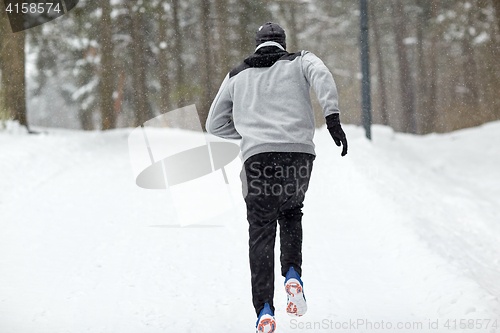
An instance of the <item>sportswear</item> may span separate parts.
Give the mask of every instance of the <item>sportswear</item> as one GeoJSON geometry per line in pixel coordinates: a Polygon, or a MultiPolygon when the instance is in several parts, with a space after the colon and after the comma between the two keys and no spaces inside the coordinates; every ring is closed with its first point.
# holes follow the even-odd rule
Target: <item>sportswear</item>
{"type": "Polygon", "coordinates": [[[206,123],[206,130],[213,135],[228,139],[241,139],[241,155],[243,161],[256,154],[264,152],[301,152],[315,155],[313,139],[315,130],[315,123],[310,91],[312,86],[317,96],[325,118],[332,114],[339,113],[337,89],[331,73],[321,60],[311,52],[303,51],[296,53],[289,53],[273,45],[274,41],[267,41],[270,45],[259,49],[240,65],[227,74],[211,106],[206,123]]]}
{"type": "Polygon", "coordinates": [[[307,310],[307,305],[306,300],[304,295],[303,284],[299,274],[295,271],[293,267],[290,267],[285,279],[285,290],[287,294],[287,305],[286,312],[291,316],[301,316],[305,314],[307,310]]]}
{"type": "Polygon", "coordinates": [[[345,156],[347,154],[348,146],[346,137],[344,132],[341,126],[338,114],[333,114],[326,117],[326,121],[327,127],[332,137],[336,144],[336,145],[340,147],[342,143],[342,145],[343,149],[341,155],[341,156],[345,156]]]}
{"type": "Polygon", "coordinates": [[[267,22],[258,29],[255,36],[256,46],[257,47],[263,43],[270,41],[275,42],[279,44],[286,50],[286,35],[284,30],[277,23],[267,22]]]}
{"type": "Polygon", "coordinates": [[[267,152],[254,155],[245,161],[240,175],[243,186],[243,194],[247,210],[247,218],[249,225],[249,257],[251,276],[252,300],[257,316],[267,302],[273,311],[275,271],[275,241],[277,230],[277,224],[279,224],[280,240],[280,255],[281,273],[284,278],[292,266],[300,275],[302,262],[302,247],[303,233],[302,229],[303,203],[309,184],[315,156],[310,154],[293,152],[267,152]]]}
{"type": "Polygon", "coordinates": [[[256,333],[274,333],[276,328],[276,325],[273,311],[270,309],[269,304],[266,303],[261,311],[257,320],[256,327],[256,333]]]}

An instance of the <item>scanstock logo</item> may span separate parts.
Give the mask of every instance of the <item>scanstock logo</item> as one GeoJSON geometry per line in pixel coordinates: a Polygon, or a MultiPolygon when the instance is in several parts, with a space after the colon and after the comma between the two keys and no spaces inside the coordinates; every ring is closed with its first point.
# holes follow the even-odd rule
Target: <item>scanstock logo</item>
{"type": "Polygon", "coordinates": [[[79,0],[3,0],[13,33],[25,30],[46,23],[66,14],[78,4],[79,0]]]}
{"type": "MultiPolygon", "coordinates": [[[[198,223],[220,215],[235,207],[234,200],[229,184],[237,186],[241,164],[237,158],[240,150],[239,145],[203,132],[195,105],[191,105],[168,112],[145,122],[130,133],[128,139],[129,154],[136,185],[145,189],[167,190],[171,195],[174,209],[181,227],[187,226],[196,227],[221,226],[219,222],[214,225],[198,224],[198,223]]],[[[161,226],[177,226],[170,223],[161,226]]]]}

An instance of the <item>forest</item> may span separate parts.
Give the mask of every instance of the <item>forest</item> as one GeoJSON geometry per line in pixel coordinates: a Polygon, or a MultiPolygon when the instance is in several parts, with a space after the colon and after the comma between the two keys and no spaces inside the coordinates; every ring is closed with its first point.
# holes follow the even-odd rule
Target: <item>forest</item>
{"type": "MultiPolygon", "coordinates": [[[[12,33],[4,4],[0,1],[0,122],[4,127],[7,120],[16,120],[22,125],[97,130],[139,126],[145,121],[168,111],[195,103],[203,125],[210,106],[225,75],[255,51],[254,34],[260,26],[269,21],[279,23],[287,33],[287,52],[307,50],[319,56],[331,71],[338,87],[342,123],[361,124],[360,6],[358,1],[336,0],[281,0],[275,1],[239,0],[80,0],[75,8],[55,20],[21,32],[12,33]]],[[[417,134],[452,131],[500,119],[500,0],[368,0],[372,113],[373,123],[390,126],[396,131],[417,134]]],[[[313,97],[318,128],[324,124],[320,107],[313,97]]]]}

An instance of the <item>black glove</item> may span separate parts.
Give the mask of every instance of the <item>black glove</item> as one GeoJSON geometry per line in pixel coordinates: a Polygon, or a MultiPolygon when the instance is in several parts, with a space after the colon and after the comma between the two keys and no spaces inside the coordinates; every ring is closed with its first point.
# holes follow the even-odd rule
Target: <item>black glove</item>
{"type": "Polygon", "coordinates": [[[336,145],[340,147],[342,143],[343,149],[341,155],[341,156],[345,156],[347,153],[348,146],[345,134],[341,126],[338,113],[335,113],[330,115],[326,117],[326,121],[327,127],[332,137],[336,144],[336,145]]]}

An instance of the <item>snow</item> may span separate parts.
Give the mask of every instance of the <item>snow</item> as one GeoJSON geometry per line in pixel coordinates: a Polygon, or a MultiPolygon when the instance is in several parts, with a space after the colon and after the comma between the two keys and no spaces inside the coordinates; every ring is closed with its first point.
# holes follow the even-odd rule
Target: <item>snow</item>
{"type": "MultiPolygon", "coordinates": [[[[0,136],[0,332],[46,333],[63,332],[254,332],[255,316],[251,301],[247,246],[247,224],[238,175],[241,164],[237,159],[226,167],[235,206],[232,210],[197,227],[179,227],[171,196],[166,190],[144,190],[135,185],[128,155],[127,138],[132,129],[88,132],[57,129],[42,129],[49,134],[28,135],[11,124],[0,136]]],[[[376,332],[381,322],[392,324],[396,332],[448,332],[446,321],[459,332],[491,332],[494,319],[500,326],[500,217],[498,211],[500,204],[500,121],[450,133],[419,136],[395,133],[389,127],[373,126],[373,143],[365,140],[361,127],[344,125],[349,142],[349,154],[343,158],[325,128],[318,130],[315,138],[317,156],[304,208],[303,281],[309,309],[305,316],[296,320],[285,314],[286,299],[278,266],[275,297],[277,332],[336,331],[376,332]],[[349,323],[369,321],[373,327],[346,328],[349,323]],[[491,320],[487,329],[478,329],[477,320],[491,320]],[[460,320],[471,324],[473,328],[459,329],[460,320]],[[407,324],[407,329],[396,330],[396,323],[407,324]],[[422,323],[422,329],[411,328],[409,323],[422,323]],[[439,329],[429,329],[429,324],[437,321],[439,329]]],[[[193,209],[203,210],[203,202],[192,202],[193,209]]]]}
{"type": "Polygon", "coordinates": [[[490,38],[489,34],[486,32],[484,31],[479,34],[479,35],[474,38],[473,43],[476,45],[481,44],[489,40],[490,38]]]}
{"type": "Polygon", "coordinates": [[[403,39],[403,43],[406,45],[410,45],[417,44],[418,41],[416,37],[408,37],[403,39]]]}

